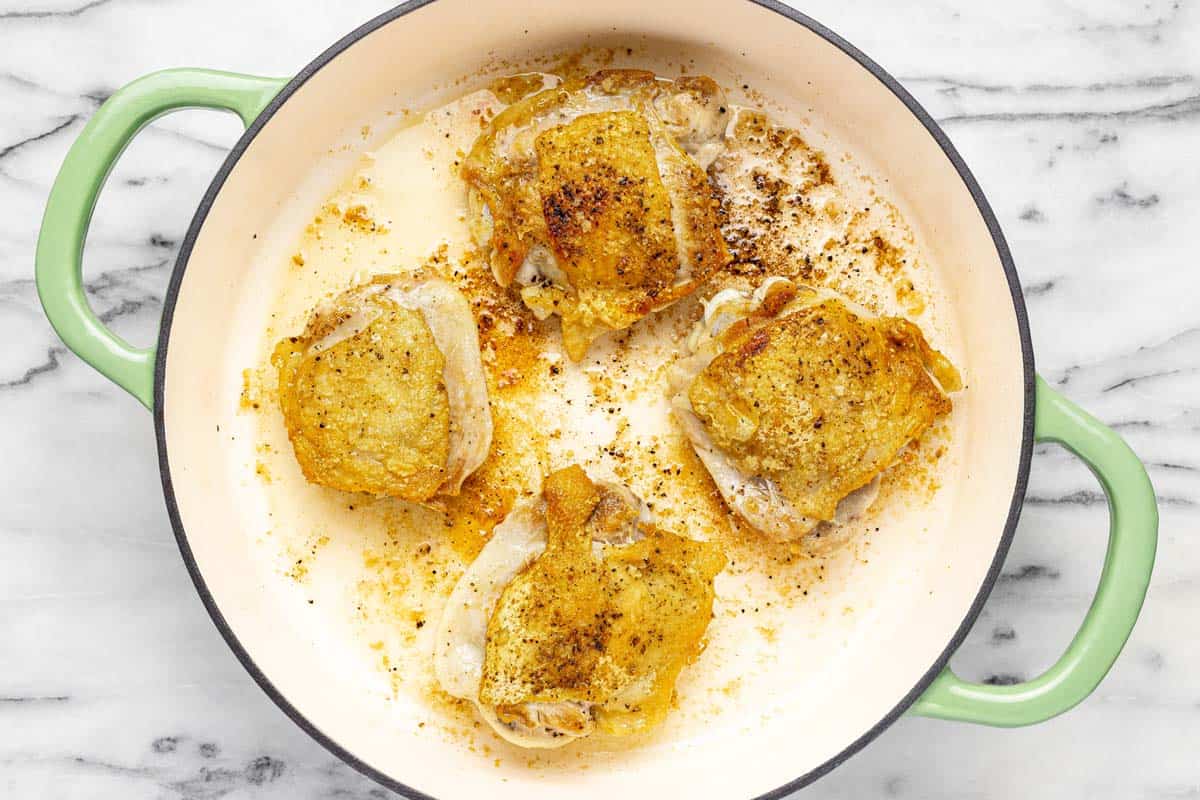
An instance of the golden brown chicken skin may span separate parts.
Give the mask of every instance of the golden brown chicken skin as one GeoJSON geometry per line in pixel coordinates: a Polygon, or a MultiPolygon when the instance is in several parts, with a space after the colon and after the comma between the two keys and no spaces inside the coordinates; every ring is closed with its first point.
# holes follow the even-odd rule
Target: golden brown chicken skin
{"type": "Polygon", "coordinates": [[[665,532],[647,521],[641,503],[625,488],[592,481],[580,466],[573,466],[548,475],[538,507],[515,509],[451,594],[443,620],[437,668],[444,689],[472,700],[501,736],[524,747],[557,747],[597,731],[623,736],[652,728],[668,714],[678,673],[699,654],[714,602],[713,579],[726,562],[718,546],[665,532]]]}
{"type": "Polygon", "coordinates": [[[698,451],[731,503],[756,526],[800,535],[820,522],[834,520],[843,499],[867,486],[896,461],[900,451],[953,409],[947,392],[962,388],[958,372],[946,358],[929,346],[919,328],[903,318],[873,316],[827,293],[823,295],[780,280],[758,295],[758,303],[710,339],[675,405],[698,451]]]}
{"type": "Polygon", "coordinates": [[[701,640],[712,616],[713,579],[726,562],[716,546],[677,536],[650,526],[641,526],[642,539],[594,554],[590,521],[603,509],[604,492],[577,465],[548,476],[544,489],[548,538],[545,552],[505,588],[489,621],[480,700],[504,714],[520,713],[519,704],[569,701],[590,704],[597,728],[608,733],[626,734],[656,726],[668,712],[677,675],[699,652],[701,640]]]}
{"type": "Polygon", "coordinates": [[[490,442],[491,422],[474,324],[465,300],[443,279],[433,276],[385,276],[347,292],[313,314],[302,334],[280,340],[271,358],[278,371],[280,408],[298,463],[308,481],[336,489],[423,502],[440,493],[456,493],[463,478],[480,463],[490,442]]]}
{"type": "Polygon", "coordinates": [[[646,71],[608,70],[530,96],[500,113],[480,136],[463,165],[462,174],[470,188],[475,239],[488,248],[493,273],[502,287],[517,282],[524,301],[539,317],[561,315],[565,350],[573,360],[582,359],[592,341],[607,331],[621,329],[687,295],[730,259],[718,226],[717,205],[700,160],[710,159],[723,134],[725,109],[719,88],[708,78],[661,79],[646,71]]]}

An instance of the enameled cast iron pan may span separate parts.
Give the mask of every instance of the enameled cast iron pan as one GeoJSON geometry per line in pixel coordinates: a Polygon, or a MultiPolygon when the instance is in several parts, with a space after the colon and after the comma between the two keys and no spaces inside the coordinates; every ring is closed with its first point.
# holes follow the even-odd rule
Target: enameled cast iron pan
{"type": "Polygon", "coordinates": [[[534,0],[415,0],[386,13],[336,43],[290,81],[184,68],[149,75],[119,90],[99,109],[70,151],[51,192],[37,250],[37,286],[48,317],[69,348],[153,411],[165,498],[183,558],[215,623],[247,670],[290,717],[330,750],[370,776],[408,796],[517,798],[629,796],[778,797],[814,780],[861,748],[904,712],[1003,727],[1032,724],[1067,710],[1088,696],[1110,668],[1132,629],[1149,581],[1156,545],[1157,517],[1153,491],[1141,463],[1119,437],[1036,378],[1021,287],[1001,231],[975,180],[936,123],[892,77],[835,33],[772,0],[618,0],[581,4],[534,0]],[[793,98],[848,138],[901,189],[909,216],[923,231],[958,311],[971,390],[957,404],[969,423],[962,479],[948,520],[926,536],[929,564],[903,603],[881,602],[875,635],[854,639],[819,685],[790,685],[783,669],[769,718],[755,709],[670,744],[630,753],[600,769],[539,775],[515,762],[499,767],[435,736],[417,736],[403,718],[358,690],[326,648],[294,624],[244,561],[250,557],[225,441],[213,430],[232,413],[246,360],[241,314],[257,290],[252,255],[275,215],[330,146],[380,108],[406,99],[413,109],[428,105],[432,87],[475,72],[482,62],[621,40],[685,50],[695,58],[689,69],[726,81],[744,74],[768,95],[793,98]],[[1065,655],[1042,676],[1014,686],[967,683],[947,668],[997,578],[1018,520],[1034,441],[1058,441],[1092,468],[1108,496],[1111,520],[1107,554],[1095,600],[1065,655]],[[87,306],[81,279],[81,252],[94,204],[111,166],[140,128],[161,114],[188,106],[235,111],[248,127],[203,197],[184,241],[169,285],[157,347],[137,350],[108,331],[87,306]],[[888,606],[906,610],[887,619],[888,606]]]}

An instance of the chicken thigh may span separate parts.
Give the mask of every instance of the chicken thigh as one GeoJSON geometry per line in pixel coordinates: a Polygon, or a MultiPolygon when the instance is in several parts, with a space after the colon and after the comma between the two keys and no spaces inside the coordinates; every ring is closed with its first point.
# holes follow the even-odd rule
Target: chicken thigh
{"type": "Polygon", "coordinates": [[[279,373],[279,397],[285,424],[298,461],[308,481],[340,490],[425,502],[439,494],[456,495],[466,477],[482,463],[491,445],[492,422],[475,324],[465,297],[451,284],[434,273],[382,276],[340,295],[332,303],[315,311],[303,333],[280,341],[271,358],[279,373]]]}
{"type": "Polygon", "coordinates": [[[671,377],[672,408],[727,504],[758,530],[778,539],[796,539],[823,522],[844,521],[863,512],[875,498],[879,475],[895,462],[901,450],[953,408],[947,393],[961,389],[959,373],[945,357],[931,348],[916,325],[899,317],[879,317],[830,292],[800,287],[783,278],[770,278],[753,295],[730,289],[713,296],[689,342],[690,355],[676,366],[671,377]]]}
{"type": "Polygon", "coordinates": [[[471,700],[501,737],[525,748],[555,748],[597,731],[615,735],[633,734],[656,726],[668,713],[678,674],[701,650],[701,640],[712,617],[713,579],[726,562],[717,546],[668,533],[650,523],[645,508],[626,488],[592,481],[579,466],[551,473],[538,500],[515,508],[454,588],[442,618],[434,660],[439,681],[448,693],[471,700]]]}
{"type": "Polygon", "coordinates": [[[560,315],[564,346],[571,360],[581,360],[594,340],[607,331],[622,329],[687,295],[730,260],[718,223],[716,202],[704,170],[720,150],[728,115],[720,88],[706,77],[684,77],[671,81],[639,70],[606,70],[531,95],[498,114],[477,140],[461,169],[468,186],[474,239],[488,251],[493,274],[502,287],[517,283],[524,302],[540,319],[560,315]]]}

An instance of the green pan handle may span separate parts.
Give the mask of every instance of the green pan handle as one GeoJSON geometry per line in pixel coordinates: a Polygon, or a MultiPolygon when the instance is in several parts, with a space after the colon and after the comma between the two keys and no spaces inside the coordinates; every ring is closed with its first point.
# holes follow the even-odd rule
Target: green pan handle
{"type": "Polygon", "coordinates": [[[1129,637],[1142,605],[1151,575],[1157,542],[1158,515],[1154,491],[1144,467],[1128,445],[1111,430],[1037,378],[1035,440],[1061,443],[1084,461],[1098,477],[1109,502],[1110,528],[1107,552],[1096,595],[1080,629],[1059,661],[1037,678],[1020,684],[997,686],[965,682],[946,667],[911,708],[913,713],[924,716],[1009,727],[1038,723],[1065,712],[1086,698],[1106,675],[1129,637]]]}
{"type": "Polygon", "coordinates": [[[153,403],[154,348],[137,349],[109,331],[88,305],[82,281],[82,250],[98,194],[116,160],[139,130],[164,113],[181,108],[202,107],[233,111],[248,127],[287,80],[197,69],[173,69],[147,75],[118,90],[94,114],[70,149],[49,194],[36,252],[36,284],[46,315],[63,342],[83,360],[140,400],[149,409],[153,403]]]}

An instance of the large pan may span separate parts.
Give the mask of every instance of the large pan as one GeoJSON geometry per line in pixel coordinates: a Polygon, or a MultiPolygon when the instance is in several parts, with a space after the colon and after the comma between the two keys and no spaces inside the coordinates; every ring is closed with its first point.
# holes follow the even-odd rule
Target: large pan
{"type": "Polygon", "coordinates": [[[1020,284],[1001,231],[978,185],[943,132],[895,79],[836,34],[772,0],[627,0],[574,4],[537,0],[415,0],[386,13],[337,42],[289,81],[185,68],[152,74],[119,90],[99,109],[70,151],[51,192],[37,251],[37,286],[49,320],[73,351],[153,411],[165,500],[183,558],[213,621],[250,674],[293,720],[334,753],[383,784],[409,796],[522,798],[636,796],[778,797],[816,779],[853,754],[904,713],[999,726],[1031,725],[1067,710],[1087,697],[1115,661],[1139,613],[1155,556],[1157,516],[1152,488],[1138,459],[1118,436],[1036,378],[1020,284]],[[344,664],[246,564],[253,556],[241,512],[246,499],[231,467],[228,436],[247,359],[245,342],[264,282],[255,265],[279,214],[322,158],[382,107],[420,107],[483,63],[591,44],[624,42],[687,51],[691,69],[727,82],[746,75],[765,93],[801,104],[884,172],[926,240],[956,306],[970,388],[956,404],[967,425],[961,481],[943,523],[924,533],[914,580],[876,587],[875,624],[829,658],[831,667],[790,677],[785,653],[768,687],[772,708],[743,708],[687,736],[609,760],[602,768],[545,773],[510,758],[500,765],[443,737],[422,734],[407,715],[362,689],[344,664]],[[961,679],[946,667],[993,587],[1017,524],[1035,440],[1061,443],[1092,467],[1108,495],[1111,523],[1103,575],[1085,622],[1061,659],[1041,676],[1014,686],[980,685],[961,679]],[[81,252],[95,200],[114,161],[142,126],[173,109],[198,106],[234,111],[248,127],[203,197],[182,245],[165,300],[158,345],[136,349],[108,331],[89,308],[81,284],[81,252]]]}

